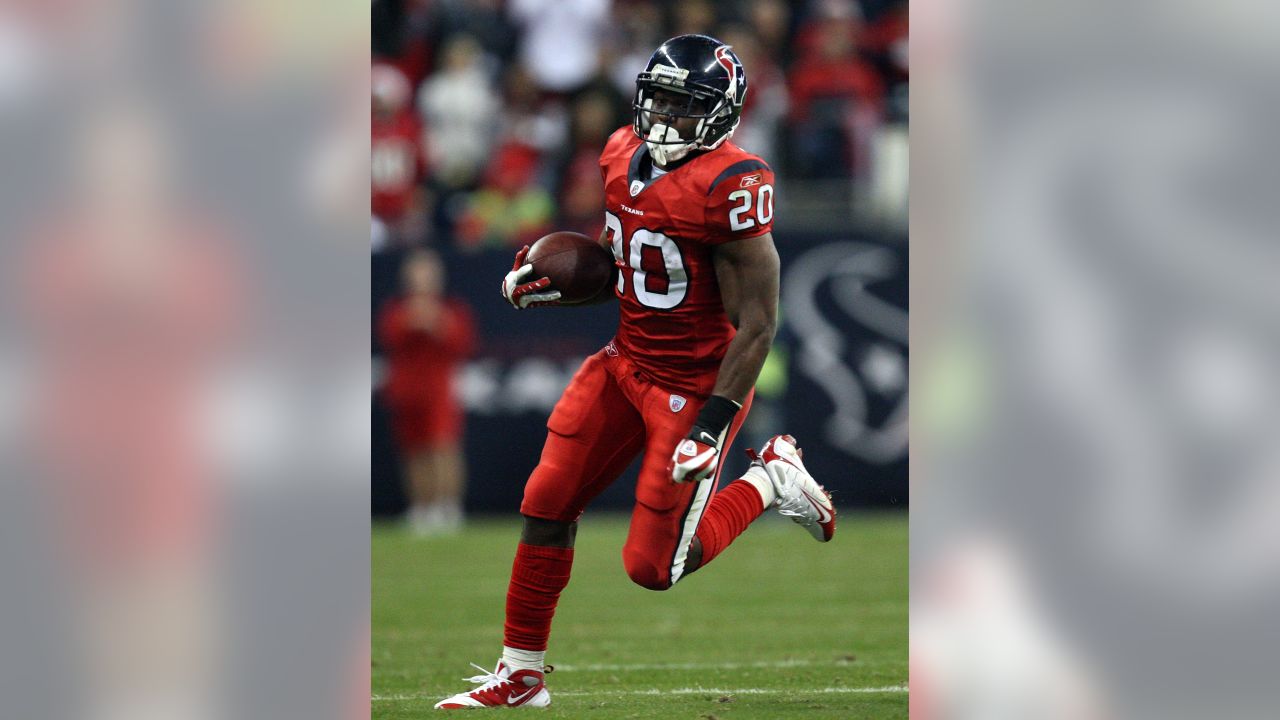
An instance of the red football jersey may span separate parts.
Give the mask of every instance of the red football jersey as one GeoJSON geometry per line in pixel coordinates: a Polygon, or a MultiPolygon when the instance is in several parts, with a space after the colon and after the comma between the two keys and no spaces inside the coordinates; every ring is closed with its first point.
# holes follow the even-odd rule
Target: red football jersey
{"type": "Polygon", "coordinates": [[[424,172],[424,162],[421,141],[421,127],[411,111],[406,111],[386,121],[381,121],[375,116],[372,121],[371,156],[371,213],[388,222],[397,222],[410,207],[416,185],[424,172]]]}
{"type": "Polygon", "coordinates": [[[652,160],[645,145],[628,126],[615,131],[607,142],[600,159],[606,194],[606,228],[620,272],[616,289],[620,304],[620,322],[615,340],[617,348],[660,385],[706,397],[713,388],[721,360],[736,331],[726,317],[712,259],[714,245],[764,234],[772,230],[774,177],[767,163],[727,141],[715,150],[697,155],[657,178],[652,176],[652,160]]]}

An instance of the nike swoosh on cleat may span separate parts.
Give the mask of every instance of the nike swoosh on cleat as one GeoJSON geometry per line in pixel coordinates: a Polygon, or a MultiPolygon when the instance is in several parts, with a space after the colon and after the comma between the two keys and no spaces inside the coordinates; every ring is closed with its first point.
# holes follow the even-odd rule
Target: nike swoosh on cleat
{"type": "Polygon", "coordinates": [[[821,503],[815,502],[814,498],[806,492],[802,491],[802,493],[805,497],[818,512],[819,516],[818,522],[822,523],[830,522],[831,516],[821,503]]]}
{"type": "Polygon", "coordinates": [[[538,688],[534,688],[530,689],[520,695],[508,697],[507,702],[510,705],[514,705],[518,703],[531,694],[535,692],[538,688]]]}

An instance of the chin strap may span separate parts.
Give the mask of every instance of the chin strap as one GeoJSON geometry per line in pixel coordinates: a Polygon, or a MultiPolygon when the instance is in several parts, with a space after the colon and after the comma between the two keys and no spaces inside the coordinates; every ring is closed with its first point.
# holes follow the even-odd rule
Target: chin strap
{"type": "Polygon", "coordinates": [[[665,124],[657,123],[652,126],[646,139],[646,143],[651,155],[659,165],[664,166],[684,158],[694,147],[694,143],[673,144],[682,140],[678,132],[673,128],[665,124]]]}

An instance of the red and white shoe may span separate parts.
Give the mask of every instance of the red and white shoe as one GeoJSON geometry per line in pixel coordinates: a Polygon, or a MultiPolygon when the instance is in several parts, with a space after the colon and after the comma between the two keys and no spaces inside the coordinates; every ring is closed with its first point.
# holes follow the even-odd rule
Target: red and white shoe
{"type": "Polygon", "coordinates": [[[805,470],[795,438],[789,435],[779,435],[770,439],[757,455],[754,451],[747,451],[753,460],[751,471],[763,470],[774,488],[776,495],[774,506],[782,516],[788,517],[803,527],[819,542],[829,542],[836,530],[836,512],[828,492],[805,470]]]}
{"type": "Polygon", "coordinates": [[[466,680],[480,686],[469,692],[461,693],[445,699],[434,705],[435,709],[464,709],[490,707],[546,707],[550,705],[550,695],[545,685],[543,672],[532,670],[519,670],[512,672],[501,660],[492,673],[473,663],[472,665],[483,673],[466,680]]]}

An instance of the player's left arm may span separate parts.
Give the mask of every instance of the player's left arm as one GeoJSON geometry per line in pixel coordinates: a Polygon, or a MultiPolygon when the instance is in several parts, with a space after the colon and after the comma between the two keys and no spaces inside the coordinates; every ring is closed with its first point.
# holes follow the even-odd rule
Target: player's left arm
{"type": "Polygon", "coordinates": [[[726,313],[737,331],[722,361],[712,395],[727,399],[741,406],[754,386],[772,345],[777,325],[780,264],[771,233],[715,246],[714,265],[726,313]]]}
{"type": "Polygon", "coordinates": [[[738,330],[721,363],[712,395],[703,406],[688,436],[675,448],[670,465],[673,482],[700,481],[715,472],[728,430],[755,383],[769,353],[776,330],[779,293],[779,260],[770,231],[757,236],[729,242],[715,247],[713,260],[726,314],[738,330]]]}

